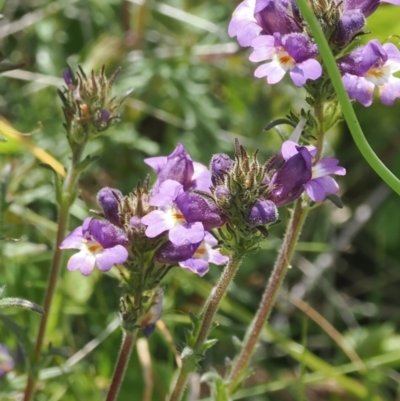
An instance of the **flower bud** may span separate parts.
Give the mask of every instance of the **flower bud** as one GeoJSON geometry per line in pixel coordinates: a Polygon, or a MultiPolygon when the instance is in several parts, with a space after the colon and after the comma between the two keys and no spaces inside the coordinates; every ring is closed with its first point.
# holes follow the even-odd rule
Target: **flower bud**
{"type": "Polygon", "coordinates": [[[267,224],[275,223],[278,219],[278,213],[276,205],[272,201],[268,200],[258,200],[251,209],[247,216],[246,220],[251,228],[255,228],[259,226],[264,226],[267,224]]]}
{"type": "Polygon", "coordinates": [[[120,226],[119,207],[119,203],[123,196],[121,192],[117,189],[107,187],[103,187],[98,193],[97,197],[97,201],[99,205],[103,210],[105,218],[115,225],[120,226]]]}
{"type": "Polygon", "coordinates": [[[216,176],[222,179],[224,178],[224,172],[228,172],[231,168],[233,166],[234,162],[235,161],[231,160],[229,156],[225,154],[217,154],[212,157],[210,165],[210,171],[211,169],[212,176],[216,176]]]}

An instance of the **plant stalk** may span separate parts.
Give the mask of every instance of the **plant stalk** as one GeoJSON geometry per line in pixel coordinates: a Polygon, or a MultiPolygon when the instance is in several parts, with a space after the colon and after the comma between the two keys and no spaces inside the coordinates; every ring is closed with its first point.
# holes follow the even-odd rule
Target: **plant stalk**
{"type": "MultiPolygon", "coordinates": [[[[33,364],[37,362],[40,356],[42,349],[52,302],[58,279],[62,258],[62,252],[59,247],[65,236],[66,230],[68,225],[70,208],[76,195],[76,185],[80,174],[76,172],[76,166],[81,160],[85,144],[81,144],[73,153],[72,161],[63,184],[62,196],[61,203],[59,208],[58,223],[55,246],[44,304],[43,308],[45,312],[41,318],[38,334],[32,360],[33,364]]],[[[30,401],[34,393],[36,378],[36,372],[30,372],[24,395],[23,401],[30,401]]]]}
{"type": "Polygon", "coordinates": [[[114,372],[113,377],[108,394],[107,395],[106,401],[116,401],[126,370],[132,350],[137,334],[137,330],[132,333],[125,333],[121,348],[119,354],[117,363],[114,372]]]}
{"type": "MultiPolygon", "coordinates": [[[[230,283],[233,279],[243,259],[243,254],[233,253],[218,282],[211,292],[203,307],[202,311],[199,316],[199,324],[193,334],[194,338],[194,344],[192,348],[192,353],[196,354],[200,353],[206,340],[216,313],[222,300],[227,292],[230,283]]],[[[183,357],[182,366],[170,397],[168,401],[181,401],[190,373],[194,372],[193,364],[188,357],[183,357]]]]}
{"type": "Polygon", "coordinates": [[[331,80],[342,110],[344,117],[354,141],[360,152],[372,168],[386,183],[390,187],[400,196],[400,180],[386,167],[373,150],[365,137],[346,91],[342,82],[342,78],[334,57],[330,49],[329,45],[313,12],[309,5],[307,0],[296,0],[300,10],[311,31],[317,45],[327,71],[331,80]]]}
{"type": "Polygon", "coordinates": [[[248,365],[251,356],[253,352],[265,323],[269,316],[274,305],[277,294],[287,270],[290,266],[290,261],[292,257],[305,220],[308,212],[308,207],[302,207],[302,198],[299,198],[296,203],[286,230],[285,237],[273,270],[270,277],[264,292],[257,312],[253,320],[246,333],[241,351],[237,358],[233,362],[231,371],[228,377],[229,387],[229,393],[233,394],[243,378],[243,375],[248,365]]]}

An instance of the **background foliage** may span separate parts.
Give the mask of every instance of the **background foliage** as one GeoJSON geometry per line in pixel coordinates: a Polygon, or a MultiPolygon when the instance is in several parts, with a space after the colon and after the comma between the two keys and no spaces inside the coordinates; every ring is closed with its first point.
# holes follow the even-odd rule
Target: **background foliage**
{"type": "MultiPolygon", "coordinates": [[[[92,144],[89,152],[102,157],[80,181],[81,196],[72,209],[71,228],[77,226],[95,205],[96,192],[105,185],[117,187],[126,193],[150,172],[142,158],[170,153],[178,142],[182,142],[194,159],[207,164],[214,152],[232,153],[235,136],[250,150],[260,148],[260,160],[265,160],[280,147],[282,131],[262,131],[269,122],[303,106],[301,91],[286,82],[272,87],[252,76],[255,66],[246,59],[250,51],[240,48],[227,35],[228,20],[237,3],[226,0],[119,1],[115,0],[3,0],[4,20],[0,22],[1,52],[12,62],[26,61],[25,68],[0,75],[0,115],[25,136],[10,137],[11,127],[3,131],[9,142],[0,143],[1,201],[1,235],[19,240],[0,241],[0,285],[6,284],[8,296],[21,297],[41,304],[46,284],[55,230],[56,211],[51,173],[41,166],[32,149],[44,149],[66,166],[69,155],[56,88],[62,84],[60,77],[67,62],[88,72],[105,64],[109,74],[118,66],[124,67],[115,87],[116,93],[136,88],[122,109],[122,121],[92,144]]],[[[287,280],[253,363],[255,373],[236,397],[245,400],[400,400],[399,263],[400,258],[399,237],[400,218],[398,197],[382,184],[357,151],[344,124],[327,134],[328,154],[336,156],[347,169],[347,176],[340,179],[344,209],[338,209],[328,202],[310,214],[287,280]]],[[[121,336],[115,324],[119,297],[118,285],[113,274],[94,274],[86,278],[63,269],[52,309],[40,385],[36,400],[102,400],[109,383],[121,336]],[[97,338],[98,347],[90,353],[83,346],[97,338]],[[85,358],[74,363],[80,354],[85,358]]],[[[166,278],[163,323],[148,341],[138,342],[119,399],[152,400],[163,400],[176,367],[174,344],[179,352],[189,320],[187,312],[197,310],[221,271],[215,265],[203,279],[177,268],[166,278]]],[[[203,372],[212,365],[223,372],[226,357],[234,354],[233,334],[240,338],[255,311],[282,237],[288,211],[281,209],[282,224],[272,230],[263,250],[246,259],[220,312],[214,334],[220,340],[203,362],[203,372]]],[[[24,386],[27,357],[26,339],[35,339],[40,316],[27,311],[10,309],[0,316],[0,342],[14,350],[18,360],[17,368],[0,381],[0,400],[13,400],[24,386]]],[[[369,142],[383,161],[399,176],[400,130],[399,103],[388,109],[376,102],[369,109],[354,105],[369,142]]],[[[397,8],[384,6],[370,18],[368,28],[381,40],[399,32],[397,8]]],[[[195,377],[190,386],[194,400],[199,387],[201,401],[208,397],[208,389],[195,377]]]]}

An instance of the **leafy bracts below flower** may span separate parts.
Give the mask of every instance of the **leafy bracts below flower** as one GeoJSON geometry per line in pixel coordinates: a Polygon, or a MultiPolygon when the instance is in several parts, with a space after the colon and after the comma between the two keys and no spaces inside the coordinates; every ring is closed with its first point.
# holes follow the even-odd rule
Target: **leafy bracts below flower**
{"type": "Polygon", "coordinates": [[[128,252],[126,248],[130,242],[125,232],[107,221],[101,221],[91,218],[87,218],[82,225],[71,232],[63,241],[60,246],[61,249],[79,249],[80,251],[72,256],[68,261],[67,268],[71,271],[79,269],[83,275],[88,275],[93,271],[95,264],[102,271],[107,271],[111,269],[113,265],[126,263],[128,256],[128,252]]]}
{"type": "Polygon", "coordinates": [[[350,99],[356,100],[367,107],[372,104],[375,85],[379,90],[379,95],[382,103],[388,106],[392,105],[397,98],[400,98],[400,78],[394,77],[394,73],[400,71],[400,52],[394,44],[388,43],[381,45],[378,40],[372,40],[366,45],[358,48],[349,54],[339,59],[338,64],[340,70],[343,75],[343,83],[349,95],[350,99]]]}

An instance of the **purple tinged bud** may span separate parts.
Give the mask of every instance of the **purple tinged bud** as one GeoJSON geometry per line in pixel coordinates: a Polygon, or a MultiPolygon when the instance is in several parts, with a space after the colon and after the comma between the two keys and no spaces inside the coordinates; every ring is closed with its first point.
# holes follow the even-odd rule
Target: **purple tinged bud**
{"type": "Polygon", "coordinates": [[[73,84],[73,82],[70,71],[68,70],[64,70],[62,75],[63,75],[64,82],[65,82],[67,86],[72,86],[73,84]]]}
{"type": "Polygon", "coordinates": [[[188,223],[202,222],[205,230],[210,230],[214,228],[221,227],[225,222],[225,216],[220,211],[214,202],[198,194],[189,192],[185,192],[178,196],[175,201],[179,209],[188,223]]]}
{"type": "Polygon", "coordinates": [[[235,163],[234,162],[228,155],[224,154],[217,154],[212,157],[210,165],[211,172],[213,176],[217,176],[221,178],[223,178],[224,174],[222,173],[229,171],[233,165],[235,163]]]}
{"type": "Polygon", "coordinates": [[[273,201],[265,200],[258,200],[254,205],[250,211],[248,215],[246,220],[250,227],[253,228],[260,226],[263,226],[267,224],[275,223],[278,219],[278,212],[276,206],[273,201]]]}
{"type": "Polygon", "coordinates": [[[201,242],[194,244],[189,243],[182,245],[178,245],[180,246],[174,244],[170,241],[168,241],[159,248],[156,253],[156,258],[158,262],[168,264],[175,264],[190,259],[194,254],[201,242]]]}
{"type": "Polygon", "coordinates": [[[270,183],[271,192],[268,198],[274,202],[278,207],[292,202],[300,196],[304,190],[304,184],[311,180],[312,176],[311,156],[308,150],[302,146],[297,149],[299,153],[289,158],[285,163],[273,176],[270,183]]]}
{"type": "Polygon", "coordinates": [[[100,124],[104,124],[108,122],[110,120],[111,114],[108,110],[104,109],[99,112],[98,117],[96,120],[97,123],[100,124]]]}
{"type": "Polygon", "coordinates": [[[118,226],[120,225],[119,210],[119,201],[123,196],[121,192],[117,189],[107,187],[103,187],[98,193],[97,197],[97,201],[99,205],[103,210],[105,218],[114,224],[118,226]]]}
{"type": "Polygon", "coordinates": [[[332,38],[332,42],[337,45],[343,47],[349,44],[353,40],[357,33],[361,32],[366,25],[366,21],[364,16],[361,11],[356,9],[357,10],[350,10],[344,13],[338,23],[337,28],[332,38]]]}

